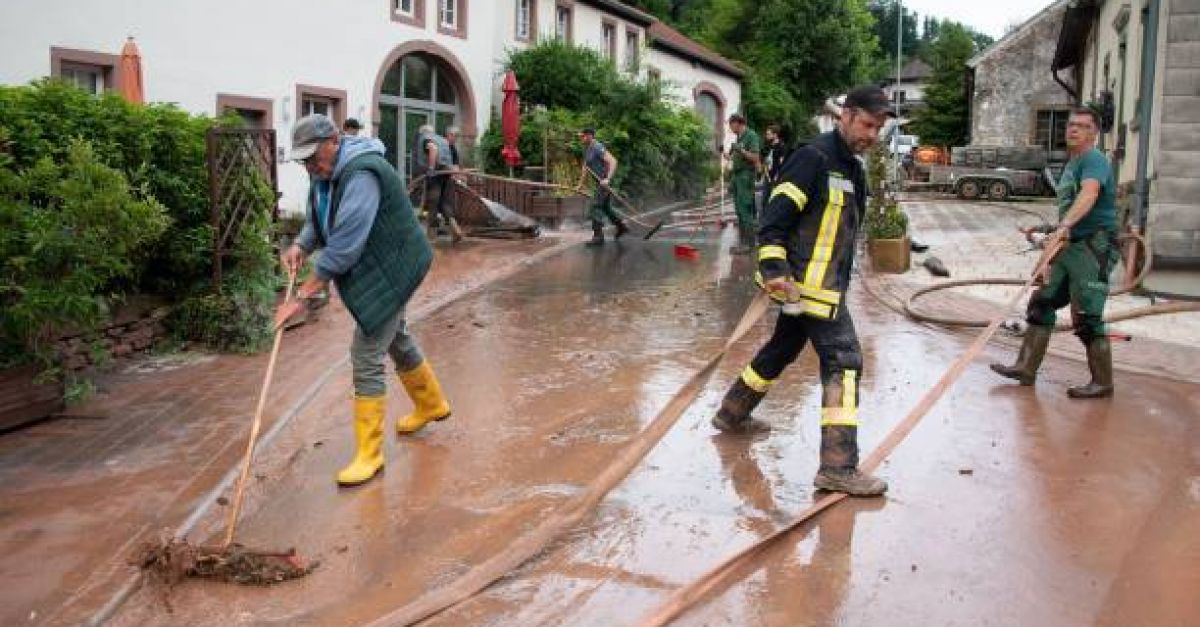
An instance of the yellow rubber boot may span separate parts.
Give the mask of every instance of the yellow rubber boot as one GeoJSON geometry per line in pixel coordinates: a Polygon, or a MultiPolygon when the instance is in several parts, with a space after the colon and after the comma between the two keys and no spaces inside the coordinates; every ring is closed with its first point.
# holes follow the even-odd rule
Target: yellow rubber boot
{"type": "Polygon", "coordinates": [[[414,405],[414,411],[400,419],[397,424],[397,432],[402,435],[415,433],[432,421],[439,421],[448,418],[451,413],[449,404],[443,395],[440,385],[427,359],[417,367],[399,375],[400,380],[414,405]]]}
{"type": "Polygon", "coordinates": [[[357,396],[354,401],[354,427],[357,444],[357,451],[351,463],[337,473],[336,478],[339,485],[346,486],[358,485],[371,479],[383,468],[384,462],[382,447],[383,441],[383,424],[385,416],[385,396],[371,397],[357,396]]]}

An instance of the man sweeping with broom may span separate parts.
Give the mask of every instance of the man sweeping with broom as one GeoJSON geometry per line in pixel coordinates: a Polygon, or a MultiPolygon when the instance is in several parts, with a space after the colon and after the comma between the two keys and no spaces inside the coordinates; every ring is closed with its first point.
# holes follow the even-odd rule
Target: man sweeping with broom
{"type": "Polygon", "coordinates": [[[384,353],[393,357],[400,380],[415,406],[414,412],[399,420],[397,427],[399,434],[415,433],[431,421],[447,419],[451,412],[433,370],[406,329],[405,306],[430,269],[433,252],[419,225],[400,177],[384,157],[384,145],[376,139],[341,135],[327,117],[317,114],[299,119],[294,129],[292,158],[302,163],[311,177],[307,218],[298,240],[282,254],[281,262],[290,272],[297,272],[308,255],[318,248],[323,249],[312,274],[297,290],[297,299],[282,304],[276,316],[277,325],[304,308],[303,301],[324,290],[330,281],[335,282],[340,296],[357,323],[350,349],[354,389],[354,428],[358,449],[352,462],[336,474],[337,484],[347,486],[365,483],[384,467],[382,443],[386,391],[384,353]]]}

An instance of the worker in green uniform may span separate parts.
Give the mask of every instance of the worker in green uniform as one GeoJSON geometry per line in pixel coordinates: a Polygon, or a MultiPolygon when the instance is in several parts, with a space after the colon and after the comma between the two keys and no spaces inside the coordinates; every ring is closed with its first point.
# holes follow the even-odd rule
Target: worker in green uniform
{"type": "Polygon", "coordinates": [[[588,214],[593,230],[593,238],[585,246],[599,246],[604,243],[603,222],[606,217],[615,227],[614,239],[620,239],[629,230],[612,207],[612,198],[613,194],[612,179],[617,169],[618,161],[601,141],[595,140],[595,130],[589,127],[581,130],[579,137],[584,149],[584,154],[579,183],[576,188],[582,190],[590,174],[595,179],[597,186],[588,214]]]}
{"type": "Polygon", "coordinates": [[[731,170],[730,190],[738,220],[739,243],[729,251],[735,254],[749,254],[753,248],[756,218],[754,195],[755,180],[761,164],[761,140],[756,132],[748,128],[745,117],[737,112],[729,117],[729,127],[736,137],[730,149],[731,170]]]}
{"type": "Polygon", "coordinates": [[[1086,385],[1068,388],[1068,395],[1073,398],[1104,398],[1114,394],[1111,348],[1103,320],[1104,305],[1109,293],[1108,279],[1118,257],[1116,238],[1115,182],[1111,166],[1103,154],[1094,147],[1100,127],[1099,115],[1089,107],[1073,110],[1067,123],[1066,140],[1070,160],[1064,169],[1057,188],[1059,224],[1046,241],[1047,248],[1062,242],[1063,248],[1051,264],[1046,282],[1031,296],[1026,313],[1028,325],[1015,365],[991,364],[993,370],[1024,385],[1033,385],[1056,321],[1056,310],[1070,304],[1075,332],[1085,347],[1092,381],[1086,385]]]}

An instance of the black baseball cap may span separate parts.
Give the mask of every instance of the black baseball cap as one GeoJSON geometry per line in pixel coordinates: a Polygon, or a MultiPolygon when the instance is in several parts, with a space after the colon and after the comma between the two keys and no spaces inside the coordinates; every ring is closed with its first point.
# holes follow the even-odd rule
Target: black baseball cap
{"type": "Polygon", "coordinates": [[[856,88],[848,93],[844,100],[843,107],[860,109],[874,115],[885,114],[890,117],[897,117],[894,107],[886,94],[880,87],[872,85],[864,85],[856,88]]]}

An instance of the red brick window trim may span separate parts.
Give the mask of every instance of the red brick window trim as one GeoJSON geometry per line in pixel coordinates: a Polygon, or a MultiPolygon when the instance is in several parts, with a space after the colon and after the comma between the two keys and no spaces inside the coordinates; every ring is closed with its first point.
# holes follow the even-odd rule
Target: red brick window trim
{"type": "Polygon", "coordinates": [[[388,0],[389,4],[389,13],[393,21],[420,28],[425,28],[425,17],[427,0],[388,0]]]}
{"type": "Polygon", "coordinates": [[[345,90],[298,84],[296,96],[296,115],[297,119],[311,113],[322,113],[331,118],[340,129],[345,120],[347,94],[345,90]]]}
{"type": "Polygon", "coordinates": [[[215,113],[219,117],[229,111],[235,112],[245,120],[250,127],[268,129],[273,128],[273,101],[269,99],[222,93],[217,93],[215,113]]]}
{"type": "Polygon", "coordinates": [[[97,94],[105,90],[116,89],[120,62],[120,55],[53,46],[50,50],[50,75],[97,94]],[[94,83],[87,85],[89,75],[94,76],[94,83]]]}
{"type": "Polygon", "coordinates": [[[537,0],[515,0],[516,10],[516,20],[514,34],[515,39],[522,42],[535,43],[538,37],[537,4],[537,0]]]}
{"type": "Polygon", "coordinates": [[[468,11],[469,4],[468,0],[435,0],[437,9],[436,21],[439,34],[467,39],[468,11]]]}

